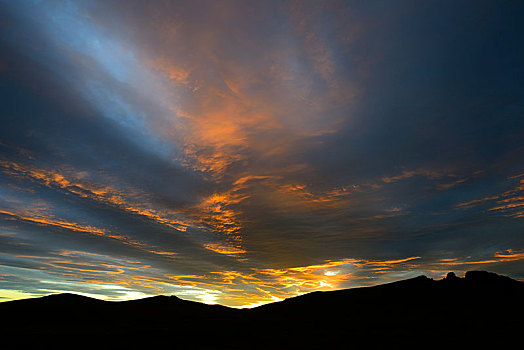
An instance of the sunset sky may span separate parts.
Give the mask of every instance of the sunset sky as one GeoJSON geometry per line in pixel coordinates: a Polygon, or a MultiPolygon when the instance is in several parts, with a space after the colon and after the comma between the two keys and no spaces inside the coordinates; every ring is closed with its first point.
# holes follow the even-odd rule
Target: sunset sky
{"type": "Polygon", "coordinates": [[[0,131],[0,301],[69,291],[108,300],[125,300],[160,294],[176,295],[183,299],[241,307],[250,307],[312,291],[373,285],[421,275],[439,279],[449,271],[488,270],[524,281],[524,2],[512,1],[40,1],[0,1],[1,126],[0,131]]]}

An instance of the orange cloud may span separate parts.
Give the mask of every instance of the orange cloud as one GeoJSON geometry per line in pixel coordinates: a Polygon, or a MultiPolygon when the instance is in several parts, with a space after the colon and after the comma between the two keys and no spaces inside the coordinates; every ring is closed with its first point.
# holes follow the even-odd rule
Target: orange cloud
{"type": "Polygon", "coordinates": [[[95,235],[118,241],[123,244],[133,246],[153,254],[168,256],[176,256],[176,253],[151,249],[151,246],[122,235],[113,234],[109,230],[95,227],[88,225],[84,225],[77,223],[45,216],[41,215],[27,214],[23,214],[0,209],[0,214],[8,216],[12,220],[20,221],[43,226],[50,226],[63,229],[95,235]]]}
{"type": "Polygon", "coordinates": [[[386,183],[391,183],[410,178],[417,176],[422,176],[426,177],[430,179],[440,179],[446,177],[451,177],[455,176],[455,175],[444,172],[435,171],[431,170],[423,169],[418,169],[409,171],[405,170],[400,174],[395,176],[383,177],[382,181],[386,183]]]}
{"type": "MultiPolygon", "coordinates": [[[[143,197],[138,193],[133,196],[138,199],[128,198],[120,191],[116,188],[108,185],[101,185],[81,179],[81,176],[69,175],[62,174],[54,170],[47,170],[11,162],[0,161],[0,167],[2,167],[4,172],[14,177],[20,177],[27,178],[33,181],[39,182],[49,187],[56,187],[83,198],[87,198],[98,201],[117,206],[124,210],[134,214],[143,216],[158,223],[165,225],[184,233],[191,224],[174,216],[177,214],[152,209],[150,204],[146,203],[137,203],[138,200],[143,201],[143,197]]],[[[133,192],[129,189],[125,192],[128,195],[133,192]]]]}
{"type": "Polygon", "coordinates": [[[485,259],[476,260],[469,257],[466,259],[461,259],[457,258],[451,259],[441,259],[440,261],[433,263],[433,265],[448,266],[476,265],[487,264],[498,264],[496,263],[515,261],[524,260],[524,251],[516,251],[512,249],[508,249],[510,250],[500,252],[496,252],[492,257],[485,259]]]}
{"type": "Polygon", "coordinates": [[[62,228],[78,232],[82,232],[95,234],[102,235],[107,235],[107,230],[87,225],[82,225],[77,223],[41,216],[33,216],[21,214],[0,209],[0,214],[8,216],[15,220],[23,221],[38,225],[51,226],[59,228],[62,228]]]}
{"type": "Polygon", "coordinates": [[[204,244],[204,248],[212,251],[217,253],[232,256],[237,256],[246,253],[246,251],[240,248],[232,246],[228,246],[221,244],[217,244],[212,243],[208,244],[204,244]]]}
{"type": "MultiPolygon", "coordinates": [[[[520,210],[524,205],[524,179],[520,179],[516,186],[500,194],[489,196],[479,199],[473,200],[456,205],[457,208],[464,209],[468,209],[485,203],[489,203],[491,207],[487,210],[500,212],[509,217],[518,218],[524,217],[524,211],[520,210]]],[[[508,178],[508,179],[513,180],[517,179],[521,176],[519,175],[508,178]]]]}
{"type": "Polygon", "coordinates": [[[375,261],[366,261],[362,263],[358,263],[357,262],[357,266],[360,264],[360,265],[371,266],[375,266],[390,267],[399,264],[418,259],[422,258],[418,256],[416,257],[412,257],[401,259],[395,260],[375,261]]]}
{"type": "Polygon", "coordinates": [[[302,184],[288,184],[284,185],[281,185],[278,190],[283,193],[289,194],[300,200],[305,204],[324,206],[339,206],[345,204],[346,197],[356,188],[355,186],[339,187],[335,188],[323,193],[313,193],[307,189],[307,186],[302,184]]]}
{"type": "Polygon", "coordinates": [[[238,203],[247,198],[247,196],[243,196],[236,194],[232,191],[222,193],[215,193],[210,196],[203,199],[195,213],[200,221],[206,225],[212,227],[214,231],[239,238],[240,231],[242,226],[238,218],[239,212],[229,207],[232,205],[238,203]]]}

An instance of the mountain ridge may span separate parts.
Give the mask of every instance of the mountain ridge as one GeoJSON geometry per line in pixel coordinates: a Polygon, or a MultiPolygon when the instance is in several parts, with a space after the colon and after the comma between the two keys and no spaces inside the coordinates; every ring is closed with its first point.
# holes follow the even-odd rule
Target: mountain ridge
{"type": "MultiPolygon", "coordinates": [[[[424,275],[420,275],[415,277],[376,285],[324,291],[315,291],[291,297],[278,301],[272,302],[254,307],[244,309],[253,309],[262,308],[269,305],[276,304],[305,297],[309,295],[316,295],[324,293],[338,293],[371,288],[393,286],[409,283],[424,281],[437,282],[449,282],[450,280],[461,281],[472,281],[476,282],[490,280],[501,280],[506,282],[524,286],[524,282],[513,279],[509,277],[490,272],[473,270],[466,272],[463,278],[457,276],[452,272],[448,273],[447,277],[440,280],[435,280],[424,275]]],[[[28,301],[33,300],[47,300],[56,298],[84,300],[113,303],[145,302],[158,301],[162,300],[171,302],[176,301],[186,302],[211,306],[219,306],[225,308],[238,310],[244,308],[237,308],[219,304],[209,304],[181,298],[175,295],[157,295],[134,299],[126,300],[105,300],[80,294],[69,292],[63,293],[55,293],[42,296],[0,302],[0,305],[7,303],[28,301]]]]}
{"type": "Polygon", "coordinates": [[[424,341],[478,344],[502,341],[509,344],[518,341],[520,332],[524,327],[522,316],[524,312],[524,283],[507,277],[484,271],[471,271],[461,278],[450,272],[445,279],[435,280],[422,276],[375,286],[329,291],[318,291],[249,309],[237,309],[219,305],[210,305],[181,299],[175,296],[157,296],[127,301],[111,302],[69,293],[0,303],[0,327],[10,340],[19,343],[17,348],[60,349],[78,345],[78,338],[88,348],[144,348],[153,343],[158,347],[177,348],[182,347],[219,349],[256,348],[322,348],[326,346],[339,348],[347,337],[358,343],[371,341],[374,345],[415,345],[424,341]]]}

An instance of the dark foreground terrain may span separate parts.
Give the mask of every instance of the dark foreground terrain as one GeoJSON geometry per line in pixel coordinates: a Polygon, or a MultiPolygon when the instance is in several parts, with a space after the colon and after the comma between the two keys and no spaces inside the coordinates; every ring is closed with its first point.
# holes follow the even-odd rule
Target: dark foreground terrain
{"type": "Polygon", "coordinates": [[[435,281],[424,276],[379,286],[327,292],[316,292],[249,310],[242,310],[181,300],[173,296],[161,296],[125,302],[107,302],[71,294],[52,295],[39,298],[0,303],[0,348],[5,349],[226,349],[353,349],[402,348],[488,348],[501,349],[520,348],[524,342],[524,283],[488,272],[471,271],[462,279],[450,274],[443,280],[435,281]]]}

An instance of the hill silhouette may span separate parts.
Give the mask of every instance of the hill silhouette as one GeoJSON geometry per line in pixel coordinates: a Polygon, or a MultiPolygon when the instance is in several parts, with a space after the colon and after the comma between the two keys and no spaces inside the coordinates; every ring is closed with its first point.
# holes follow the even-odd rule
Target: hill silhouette
{"type": "Polygon", "coordinates": [[[0,303],[0,322],[1,342],[17,349],[127,349],[131,348],[152,349],[250,349],[254,348],[275,349],[374,348],[385,347],[449,348],[494,345],[505,348],[521,343],[524,326],[524,283],[506,277],[483,271],[470,271],[461,279],[451,273],[442,280],[435,281],[424,276],[376,286],[325,292],[315,292],[251,309],[234,309],[217,305],[209,305],[180,299],[174,296],[161,296],[122,302],[109,302],[72,294],[62,294],[0,303]]]}

